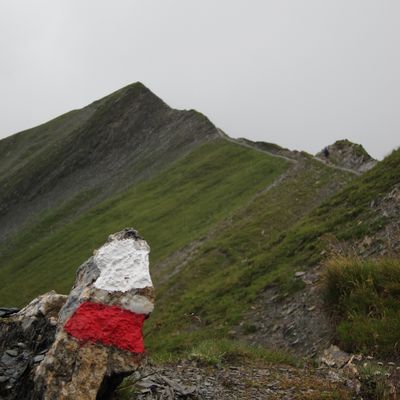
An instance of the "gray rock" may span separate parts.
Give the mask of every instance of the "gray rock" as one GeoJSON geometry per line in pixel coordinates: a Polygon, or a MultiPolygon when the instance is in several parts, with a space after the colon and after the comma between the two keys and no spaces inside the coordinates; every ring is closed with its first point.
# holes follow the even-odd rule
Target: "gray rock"
{"type": "Polygon", "coordinates": [[[17,308],[7,308],[1,307],[0,310],[0,318],[2,317],[6,317],[14,314],[18,312],[20,310],[17,308]]]}
{"type": "Polygon", "coordinates": [[[37,354],[48,348],[54,340],[55,327],[52,327],[49,322],[49,318],[57,316],[60,308],[67,298],[52,291],[35,299],[23,309],[18,312],[8,316],[6,323],[0,323],[0,362],[0,400],[27,400],[31,398],[30,392],[32,391],[33,383],[31,372],[33,354],[37,354]]]}
{"type": "MultiPolygon", "coordinates": [[[[101,304],[107,306],[114,306],[143,315],[147,315],[153,310],[154,294],[148,269],[148,258],[142,259],[142,252],[148,254],[149,246],[133,229],[129,228],[110,236],[106,244],[96,251],[94,256],[90,258],[78,269],[74,286],[65,304],[59,313],[57,334],[54,341],[49,350],[35,370],[33,398],[46,398],[53,400],[71,398],[80,398],[89,400],[109,399],[116,388],[126,376],[137,370],[143,358],[142,350],[136,351],[125,348],[87,340],[84,346],[80,345],[82,341],[66,328],[81,304],[101,304]],[[118,286],[121,277],[119,272],[115,270],[116,260],[120,260],[121,253],[111,249],[122,248],[122,270],[126,269],[125,275],[138,273],[144,276],[142,282],[135,280],[132,287],[118,286]],[[98,286],[104,271],[108,272],[108,276],[112,283],[108,285],[98,286]],[[103,254],[103,258],[99,258],[99,254],[103,254]],[[62,395],[59,388],[63,388],[62,395]]],[[[36,355],[33,360],[40,360],[36,355]]]]}
{"type": "Polygon", "coordinates": [[[327,349],[325,350],[320,358],[320,362],[330,367],[342,368],[346,363],[348,363],[351,357],[349,354],[343,351],[338,347],[334,345],[332,345],[327,349]]]}
{"type": "Polygon", "coordinates": [[[19,378],[22,375],[23,371],[24,370],[19,370],[21,371],[16,371],[11,375],[13,380],[14,378],[15,380],[19,378]]]}
{"type": "Polygon", "coordinates": [[[100,276],[100,271],[94,261],[92,256],[83,264],[77,270],[75,283],[71,291],[65,304],[62,308],[59,314],[59,318],[61,323],[66,321],[72,314],[79,305],[81,303],[84,301],[84,297],[82,295],[83,290],[92,284],[100,276]]]}
{"type": "Polygon", "coordinates": [[[46,356],[42,354],[40,355],[35,355],[37,356],[33,357],[32,362],[34,363],[38,363],[42,361],[45,357],[46,356]]]}
{"type": "Polygon", "coordinates": [[[7,366],[7,365],[14,364],[15,362],[15,357],[13,356],[11,356],[6,353],[4,353],[0,360],[1,363],[7,366]]]}
{"type": "Polygon", "coordinates": [[[361,145],[353,143],[346,139],[344,140],[339,140],[333,144],[327,147],[316,155],[316,157],[324,161],[338,166],[343,168],[352,170],[361,173],[368,171],[376,165],[377,161],[371,157],[361,145]]]}

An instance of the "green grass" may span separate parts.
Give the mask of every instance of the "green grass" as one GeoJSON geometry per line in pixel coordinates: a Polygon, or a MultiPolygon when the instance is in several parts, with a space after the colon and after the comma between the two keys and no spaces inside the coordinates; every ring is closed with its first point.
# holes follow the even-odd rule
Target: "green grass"
{"type": "Polygon", "coordinates": [[[161,365],[178,362],[181,360],[190,360],[198,362],[200,364],[211,366],[232,364],[254,363],[259,362],[275,364],[282,364],[294,366],[299,366],[302,360],[287,352],[279,350],[270,350],[257,345],[251,345],[225,338],[213,339],[209,339],[200,340],[188,345],[179,352],[160,351],[155,353],[149,352],[149,360],[156,365],[161,365]]]}
{"type": "Polygon", "coordinates": [[[58,141],[72,133],[80,124],[88,119],[93,114],[93,109],[86,108],[81,110],[75,110],[62,115],[46,123],[39,126],[19,133],[1,140],[0,141],[0,173],[3,175],[12,173],[23,168],[40,153],[44,154],[58,141]]]}
{"type": "Polygon", "coordinates": [[[174,276],[166,283],[158,287],[158,305],[147,326],[148,331],[153,331],[155,326],[161,327],[158,332],[148,338],[148,343],[153,352],[167,348],[173,351],[182,351],[192,344],[206,339],[210,335],[215,338],[224,338],[232,327],[238,324],[262,290],[272,284],[279,286],[282,297],[302,289],[302,282],[293,278],[294,272],[314,266],[322,261],[332,241],[357,240],[384,227],[387,220],[370,208],[372,200],[377,201],[390,191],[400,180],[400,151],[396,151],[371,171],[359,178],[329,168],[310,159],[306,161],[304,167],[295,169],[286,179],[267,192],[261,193],[248,204],[233,215],[231,224],[222,228],[217,235],[200,247],[178,275],[174,276]],[[324,202],[326,197],[341,187],[345,189],[324,202]],[[185,316],[194,314],[200,318],[200,324],[185,316]]]}
{"type": "Polygon", "coordinates": [[[190,242],[206,234],[211,227],[238,208],[256,193],[274,181],[287,167],[287,163],[283,160],[267,156],[224,140],[220,140],[205,145],[177,163],[156,178],[138,185],[118,196],[108,200],[95,207],[76,220],[66,225],[59,223],[60,218],[65,218],[65,211],[71,207],[69,203],[62,205],[59,210],[54,210],[47,215],[38,226],[33,226],[7,246],[0,259],[0,277],[2,284],[0,291],[1,304],[23,305],[37,295],[51,289],[66,293],[70,290],[76,269],[84,260],[90,256],[92,251],[104,242],[108,234],[119,230],[127,226],[133,226],[141,232],[152,248],[151,261],[154,264],[190,242]]]}
{"type": "Polygon", "coordinates": [[[273,283],[280,284],[283,292],[298,289],[292,275],[296,270],[311,266],[316,257],[309,257],[300,251],[294,254],[287,249],[292,242],[277,244],[283,232],[291,230],[301,218],[320,204],[326,191],[334,191],[352,177],[345,173],[328,168],[322,164],[314,161],[307,161],[303,168],[294,169],[280,184],[267,191],[260,193],[231,217],[231,223],[217,231],[216,235],[199,248],[196,253],[179,273],[157,288],[158,303],[154,313],[147,324],[149,335],[147,342],[152,351],[184,351],[193,344],[203,341],[210,337],[220,339],[227,336],[231,327],[236,325],[263,289],[273,283]]]}
{"type": "Polygon", "coordinates": [[[40,237],[35,227],[9,245],[0,260],[0,278],[3,284],[0,290],[0,299],[3,304],[20,305],[40,293],[53,288],[61,292],[68,292],[76,269],[105,239],[108,234],[132,225],[141,232],[151,245],[151,259],[157,292],[157,305],[154,313],[146,324],[146,342],[151,353],[157,355],[184,354],[210,340],[219,341],[226,338],[231,328],[239,323],[261,291],[270,285],[278,285],[282,295],[289,295],[302,288],[300,281],[293,278],[295,271],[304,270],[319,263],[332,240],[355,240],[380,229],[388,222],[370,207],[371,201],[380,200],[400,179],[400,151],[395,152],[371,171],[356,180],[352,174],[330,168],[307,157],[288,172],[289,165],[286,161],[222,140],[202,146],[158,176],[94,207],[76,220],[65,225],[59,223],[61,218],[65,220],[63,209],[69,209],[68,203],[42,221],[40,232],[52,231],[50,235],[40,237]],[[171,255],[198,241],[198,245],[190,256],[184,258],[184,262],[166,264],[163,271],[158,270],[163,260],[171,259],[171,255]],[[285,179],[265,190],[273,182],[286,171],[285,179]],[[158,279],[170,275],[169,280],[158,279]]]}
{"type": "Polygon", "coordinates": [[[247,344],[241,343],[226,339],[221,339],[217,340],[213,339],[208,339],[197,344],[189,350],[184,359],[194,360],[207,365],[218,365],[229,364],[229,365],[246,362],[255,362],[259,361],[277,364],[283,364],[295,366],[299,365],[298,360],[293,356],[285,352],[277,350],[268,350],[259,346],[251,346],[247,344]]]}
{"type": "Polygon", "coordinates": [[[378,354],[382,356],[397,357],[400,353],[400,259],[379,259],[363,260],[347,258],[337,258],[328,261],[325,277],[324,295],[325,301],[337,321],[337,334],[340,345],[346,350],[354,352],[363,352],[369,354],[378,354]]]}
{"type": "Polygon", "coordinates": [[[373,361],[369,361],[362,364],[364,365],[358,367],[359,379],[361,386],[359,395],[364,399],[373,400],[393,400],[393,393],[398,393],[400,388],[399,375],[398,371],[394,371],[394,367],[385,367],[373,361]]]}
{"type": "Polygon", "coordinates": [[[84,109],[71,111],[37,127],[27,130],[6,138],[0,141],[0,185],[2,189],[0,196],[0,211],[7,208],[7,203],[15,203],[21,193],[29,188],[33,189],[27,194],[30,196],[47,177],[56,169],[60,162],[60,153],[62,153],[62,147],[70,135],[90,118],[94,112],[94,107],[85,107],[84,109]]]}

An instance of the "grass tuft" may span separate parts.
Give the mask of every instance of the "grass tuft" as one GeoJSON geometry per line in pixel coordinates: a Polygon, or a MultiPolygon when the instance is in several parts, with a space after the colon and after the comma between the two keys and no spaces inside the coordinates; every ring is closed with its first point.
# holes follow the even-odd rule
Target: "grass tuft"
{"type": "Polygon", "coordinates": [[[337,333],[340,344],[347,351],[370,353],[388,357],[399,355],[400,335],[400,261],[396,259],[375,259],[363,260],[355,258],[338,257],[327,262],[327,267],[324,279],[324,299],[327,306],[331,311],[337,322],[337,333]]]}
{"type": "Polygon", "coordinates": [[[282,351],[269,350],[260,346],[251,346],[246,344],[225,339],[209,339],[201,342],[194,346],[188,353],[187,358],[208,365],[232,364],[253,361],[261,361],[276,364],[283,364],[295,366],[299,365],[298,361],[294,356],[282,351]]]}

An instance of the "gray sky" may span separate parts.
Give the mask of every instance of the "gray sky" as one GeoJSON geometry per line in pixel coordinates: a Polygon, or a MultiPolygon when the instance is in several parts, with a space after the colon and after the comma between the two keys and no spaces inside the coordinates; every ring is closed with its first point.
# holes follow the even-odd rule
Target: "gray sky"
{"type": "Polygon", "coordinates": [[[141,81],[174,108],[194,108],[204,113],[218,126],[231,136],[274,142],[290,148],[314,152],[338,139],[346,138],[363,144],[374,157],[382,157],[400,144],[400,1],[393,0],[131,0],[0,0],[0,138],[31,127],[72,109],[79,108],[132,82],[141,81]]]}

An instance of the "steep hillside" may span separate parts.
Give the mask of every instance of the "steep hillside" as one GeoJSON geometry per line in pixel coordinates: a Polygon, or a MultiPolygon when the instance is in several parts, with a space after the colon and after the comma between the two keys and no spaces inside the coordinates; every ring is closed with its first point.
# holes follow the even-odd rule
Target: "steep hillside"
{"type": "Polygon", "coordinates": [[[290,293],[298,289],[298,282],[291,279],[295,270],[313,264],[319,255],[312,253],[313,243],[305,238],[301,245],[311,251],[306,255],[279,244],[283,237],[305,216],[354,178],[352,174],[330,168],[310,157],[303,157],[300,161],[292,164],[290,169],[270,186],[258,193],[246,204],[225,221],[221,221],[219,227],[201,242],[188,247],[184,259],[172,256],[170,262],[165,261],[166,269],[154,272],[155,276],[168,277],[160,280],[162,284],[158,286],[159,305],[150,324],[154,326],[163,326],[163,339],[162,344],[155,328],[149,327],[149,341],[158,350],[184,350],[196,343],[209,337],[218,338],[229,336],[235,338],[236,334],[231,330],[239,323],[262,291],[272,285],[279,284],[283,292],[290,293]],[[167,344],[165,332],[169,332],[167,344]]]}
{"type": "Polygon", "coordinates": [[[367,174],[352,181],[348,186],[328,200],[328,196],[351,179],[338,170],[334,171],[312,159],[306,159],[293,167],[271,187],[258,194],[201,244],[187,252],[183,266],[170,262],[168,276],[178,267],[180,271],[158,288],[159,306],[152,318],[149,339],[154,347],[160,350],[165,348],[184,351],[194,343],[204,340],[211,335],[215,338],[230,336],[273,347],[280,346],[313,354],[317,349],[327,345],[332,337],[321,337],[329,321],[316,318],[314,313],[322,312],[314,284],[318,279],[320,264],[329,254],[331,248],[346,242],[351,249],[356,244],[363,250],[366,236],[378,244],[370,247],[368,254],[385,254],[383,243],[389,246],[392,254],[400,252],[399,229],[399,197],[396,193],[400,180],[400,150],[397,150],[367,174]],[[170,332],[168,343],[161,341],[156,326],[162,326],[164,340],[166,331],[170,332]],[[382,205],[386,204],[391,198],[391,205],[382,210],[382,205]]]}
{"type": "MultiPolygon", "coordinates": [[[[157,288],[158,305],[148,327],[148,341],[153,352],[185,351],[207,339],[227,337],[303,351],[311,340],[319,340],[318,333],[314,337],[305,312],[299,314],[306,325],[293,327],[295,334],[287,334],[287,321],[278,320],[291,314],[283,310],[298,306],[298,295],[303,299],[302,308],[308,310],[308,278],[314,275],[331,247],[343,242],[365,247],[366,235],[378,242],[387,231],[395,232],[391,194],[399,180],[398,151],[359,179],[349,166],[323,162],[303,152],[293,152],[272,144],[231,139],[216,128],[207,118],[196,112],[172,110],[140,83],[121,90],[81,110],[74,111],[42,126],[0,141],[2,196],[0,272],[0,304],[21,305],[49,288],[68,293],[76,269],[109,234],[131,225],[141,232],[151,245],[152,274],[157,288]],[[294,338],[302,328],[309,339],[302,344],[294,338]],[[158,326],[164,327],[160,338],[158,326]]],[[[368,254],[382,251],[377,245],[368,254]]]]}
{"type": "Polygon", "coordinates": [[[74,214],[78,214],[79,208],[85,208],[140,181],[148,179],[163,168],[167,167],[199,145],[220,136],[218,131],[206,117],[194,111],[174,111],[142,84],[136,83],[120,90],[80,110],[70,112],[43,125],[7,138],[0,141],[0,241],[8,235],[17,232],[29,220],[40,219],[42,213],[78,197],[86,199],[82,202],[75,203],[74,214]]]}
{"type": "MultiPolygon", "coordinates": [[[[355,258],[355,269],[363,259],[367,259],[365,265],[399,265],[398,259],[400,254],[400,201],[399,188],[400,178],[400,150],[397,150],[365,175],[352,181],[350,185],[312,212],[308,217],[304,218],[293,228],[284,233],[274,244],[274,258],[268,263],[278,274],[278,278],[274,285],[266,288],[258,297],[242,322],[252,330],[245,335],[251,341],[265,346],[282,347],[305,354],[314,355],[317,351],[329,345],[336,338],[336,333],[323,302],[322,288],[320,282],[324,282],[326,259],[336,266],[338,255],[355,258]],[[375,262],[373,258],[382,256],[394,259],[375,262]],[[287,266],[286,274],[282,274],[277,271],[283,266],[287,266]]],[[[398,354],[395,341],[386,345],[385,353],[397,358],[398,354]]],[[[366,272],[369,277],[366,282],[359,281],[361,286],[366,288],[374,275],[366,272]]],[[[395,304],[398,294],[384,301],[395,304]]],[[[392,287],[396,287],[396,274],[393,275],[392,287]]],[[[358,312],[354,309],[347,315],[354,315],[358,312]]],[[[364,306],[369,301],[364,295],[364,306]]],[[[344,282],[339,284],[345,287],[349,282],[344,282]]],[[[244,333],[239,327],[237,334],[244,333]]],[[[359,350],[360,344],[353,347],[359,350]]],[[[340,264],[352,264],[347,261],[340,264]]],[[[386,290],[386,297],[391,293],[386,290]]],[[[373,337],[372,330],[368,334],[373,337]]]]}
{"type": "Polygon", "coordinates": [[[151,259],[153,263],[158,262],[187,244],[205,235],[217,223],[228,216],[235,210],[247,202],[250,197],[270,184],[287,169],[288,163],[283,160],[267,156],[221,139],[197,149],[161,174],[101,203],[83,214],[75,221],[68,224],[59,224],[66,213],[70,213],[83,200],[79,198],[63,204],[44,215],[40,223],[32,225],[12,241],[8,242],[0,259],[0,277],[2,284],[0,291],[1,303],[22,305],[38,294],[51,288],[64,292],[69,291],[77,266],[90,255],[90,249],[95,249],[109,233],[130,225],[135,226],[145,236],[152,248],[151,259]]]}

